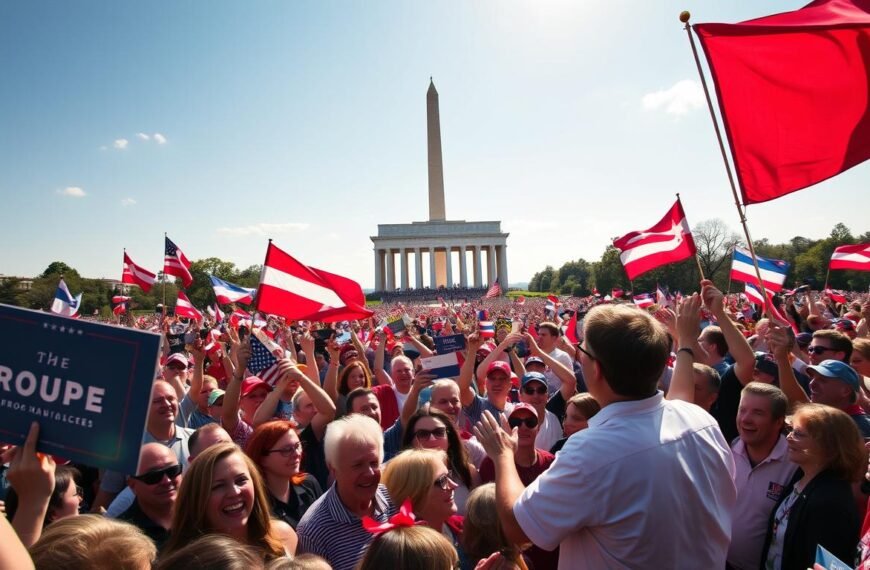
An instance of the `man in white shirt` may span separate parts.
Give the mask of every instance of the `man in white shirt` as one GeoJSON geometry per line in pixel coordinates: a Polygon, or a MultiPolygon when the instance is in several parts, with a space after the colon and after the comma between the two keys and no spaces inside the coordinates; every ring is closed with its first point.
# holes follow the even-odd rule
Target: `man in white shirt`
{"type": "Polygon", "coordinates": [[[734,461],[715,420],[697,406],[684,402],[666,401],[656,387],[669,356],[669,338],[663,326],[642,310],[624,305],[595,307],[586,318],[581,363],[589,392],[603,409],[589,420],[589,428],[571,436],[550,468],[525,489],[514,465],[515,433],[508,434],[488,412],[474,430],[495,464],[497,509],[504,533],[512,544],[532,543],[549,550],[560,547],[559,569],[608,568],[724,568],[729,543],[736,492],[733,481],[734,461]]]}
{"type": "Polygon", "coordinates": [[[789,400],[779,387],[759,382],[751,382],[742,389],[737,419],[738,437],[731,446],[736,466],[735,482],[737,490],[737,499],[733,522],[731,544],[728,551],[727,565],[736,570],[756,569],[759,565],[771,513],[798,467],[787,459],[787,441],[782,433],[789,400]]]}
{"type": "MultiPolygon", "coordinates": [[[[570,370],[573,370],[573,362],[571,358],[568,354],[557,347],[560,334],[560,328],[555,323],[549,322],[541,322],[538,326],[538,334],[537,343],[541,350],[555,360],[561,363],[570,370]]],[[[562,383],[558,377],[553,371],[548,369],[544,374],[547,379],[549,394],[551,395],[560,390],[562,383]]]]}

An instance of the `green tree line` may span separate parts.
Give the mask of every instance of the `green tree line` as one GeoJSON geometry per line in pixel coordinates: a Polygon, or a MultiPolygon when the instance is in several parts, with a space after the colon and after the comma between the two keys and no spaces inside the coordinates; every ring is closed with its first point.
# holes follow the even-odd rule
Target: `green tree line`
{"type": "MultiPolygon", "coordinates": [[[[645,274],[630,282],[619,258],[619,251],[611,245],[606,248],[599,260],[590,262],[581,258],[567,262],[557,269],[550,265],[535,274],[529,282],[529,291],[578,296],[588,296],[595,287],[602,295],[609,294],[612,288],[632,289],[637,292],[654,291],[657,284],[668,286],[671,290],[696,291],[700,280],[699,265],[703,269],[705,277],[713,280],[721,290],[743,291],[743,283],[730,283],[731,253],[735,245],[745,247],[745,240],[719,219],[703,221],[692,229],[698,253],[698,261],[692,259],[658,268],[645,274]]],[[[870,242],[870,230],[856,237],[843,223],[837,223],[827,237],[815,240],[798,235],[785,243],[773,244],[767,238],[753,241],[757,255],[784,260],[791,265],[786,281],[787,289],[808,283],[815,289],[821,289],[826,281],[834,289],[865,291],[870,285],[870,272],[834,270],[827,276],[828,263],[835,248],[844,245],[870,242]]]]}
{"type": "MultiPolygon", "coordinates": [[[[41,310],[50,308],[61,276],[73,295],[83,293],[80,314],[110,316],[112,309],[111,297],[122,293],[106,281],[82,277],[77,270],[61,261],[54,261],[34,280],[29,290],[23,290],[19,279],[10,278],[0,282],[0,303],[41,310]]],[[[257,287],[262,266],[256,265],[243,269],[238,268],[231,262],[212,257],[191,262],[190,270],[194,280],[190,287],[184,290],[194,305],[201,310],[216,301],[208,274],[212,274],[220,278],[245,287],[257,287]]],[[[127,296],[131,297],[131,308],[135,310],[154,310],[163,303],[164,295],[163,276],[161,272],[156,283],[147,294],[135,285],[130,286],[127,296]]],[[[174,307],[178,290],[182,288],[180,280],[170,276],[165,282],[165,298],[167,306],[174,307]]]]}

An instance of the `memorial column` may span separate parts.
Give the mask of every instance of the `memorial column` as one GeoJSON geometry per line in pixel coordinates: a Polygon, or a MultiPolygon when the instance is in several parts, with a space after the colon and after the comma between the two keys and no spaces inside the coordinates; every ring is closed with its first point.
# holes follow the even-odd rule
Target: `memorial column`
{"type": "Polygon", "coordinates": [[[387,280],[385,288],[386,291],[395,291],[395,274],[394,257],[391,249],[387,248],[386,250],[386,268],[387,280]]]}
{"type": "Polygon", "coordinates": [[[407,249],[403,247],[399,249],[400,257],[400,268],[401,276],[400,280],[402,289],[406,291],[409,287],[409,276],[407,262],[407,249]]]}
{"type": "Polygon", "coordinates": [[[416,279],[416,283],[415,285],[417,289],[422,289],[424,286],[423,276],[422,259],[422,250],[418,246],[415,250],[415,257],[416,279]]]}
{"type": "Polygon", "coordinates": [[[482,276],[481,253],[481,246],[475,244],[474,249],[473,261],[474,269],[474,287],[478,288],[482,286],[482,276]]]}
{"type": "Polygon", "coordinates": [[[460,263],[460,286],[463,288],[467,287],[467,276],[466,253],[466,249],[464,245],[459,245],[460,263]]]}
{"type": "Polygon", "coordinates": [[[495,257],[495,246],[490,244],[487,248],[487,282],[488,286],[492,286],[497,278],[496,270],[495,257]]]}
{"type": "Polygon", "coordinates": [[[436,272],[435,249],[434,247],[429,247],[430,267],[430,289],[437,289],[436,272]]]}
{"type": "Polygon", "coordinates": [[[500,246],[499,245],[497,254],[499,283],[500,283],[502,290],[506,292],[508,287],[508,275],[506,253],[506,244],[504,244],[500,246]]]}
{"type": "Polygon", "coordinates": [[[375,291],[383,291],[384,289],[383,283],[382,264],[382,252],[380,248],[375,248],[374,253],[375,264],[374,287],[375,291]]]}
{"type": "Polygon", "coordinates": [[[449,289],[453,287],[452,262],[452,247],[447,245],[446,250],[446,283],[445,287],[449,289]]]}

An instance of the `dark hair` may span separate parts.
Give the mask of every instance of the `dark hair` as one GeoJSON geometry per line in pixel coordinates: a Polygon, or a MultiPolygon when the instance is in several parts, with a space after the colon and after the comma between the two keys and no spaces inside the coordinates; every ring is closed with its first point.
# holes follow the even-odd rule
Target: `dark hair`
{"type": "Polygon", "coordinates": [[[402,440],[402,449],[414,448],[415,430],[416,424],[421,418],[430,417],[437,419],[443,423],[447,430],[448,447],[447,452],[448,463],[451,469],[458,474],[464,485],[470,490],[472,486],[471,472],[469,468],[470,461],[468,454],[452,421],[444,412],[426,405],[416,411],[410,418],[404,430],[402,440]]]}
{"type": "Polygon", "coordinates": [[[369,395],[375,395],[373,391],[367,388],[360,387],[353,390],[347,394],[345,402],[345,415],[353,414],[353,403],[356,399],[361,397],[365,397],[369,395]]]}
{"type": "Polygon", "coordinates": [[[763,397],[769,400],[772,419],[776,420],[785,418],[789,405],[788,398],[780,388],[773,385],[762,382],[753,381],[746,384],[742,390],[740,395],[747,394],[763,397]]]}
{"type": "MultiPolygon", "coordinates": [[[[58,466],[55,470],[55,483],[54,488],[49,498],[48,506],[45,517],[43,521],[43,528],[51,523],[54,511],[61,506],[63,498],[69,487],[70,483],[76,484],[81,477],[80,473],[76,468],[69,466],[58,466]]],[[[12,521],[19,505],[17,493],[14,488],[10,487],[7,491],[5,502],[6,515],[9,521],[12,521]]]]}
{"type": "Polygon", "coordinates": [[[823,338],[830,341],[831,347],[834,351],[844,351],[844,356],[842,361],[848,364],[853,350],[852,342],[850,338],[841,332],[829,329],[824,329],[822,330],[818,330],[813,333],[813,338],[823,338]]]}
{"type": "Polygon", "coordinates": [[[551,335],[557,338],[560,336],[560,328],[554,322],[545,321],[538,324],[538,331],[540,332],[541,329],[547,330],[551,335]]]}
{"type": "Polygon", "coordinates": [[[645,311],[625,305],[600,305],[590,311],[585,321],[585,341],[612,391],[619,395],[636,399],[648,398],[656,393],[658,381],[670,355],[668,335],[664,327],[645,311]]]}

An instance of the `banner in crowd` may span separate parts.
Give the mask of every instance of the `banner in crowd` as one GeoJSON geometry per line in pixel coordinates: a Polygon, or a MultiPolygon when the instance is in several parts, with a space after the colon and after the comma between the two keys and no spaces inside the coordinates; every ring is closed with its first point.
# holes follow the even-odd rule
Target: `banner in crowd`
{"type": "Polygon", "coordinates": [[[48,313],[0,305],[0,440],[14,444],[22,444],[33,421],[40,423],[39,451],[89,465],[135,474],[156,370],[161,338],[159,334],[56,316],[48,313]]]}
{"type": "Polygon", "coordinates": [[[465,337],[463,334],[455,334],[457,335],[439,336],[434,337],[435,350],[437,354],[446,354],[459,351],[464,350],[466,346],[465,337]]]}

